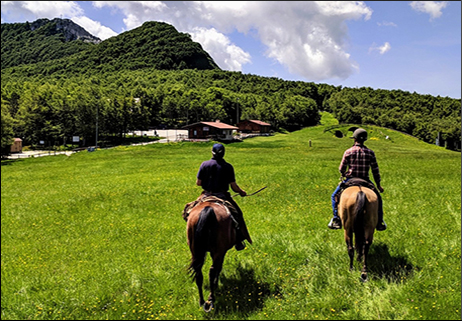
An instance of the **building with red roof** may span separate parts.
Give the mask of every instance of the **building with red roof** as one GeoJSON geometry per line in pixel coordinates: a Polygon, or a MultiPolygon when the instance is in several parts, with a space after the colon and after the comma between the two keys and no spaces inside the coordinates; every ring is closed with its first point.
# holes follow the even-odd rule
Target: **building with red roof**
{"type": "Polygon", "coordinates": [[[192,140],[199,139],[210,139],[220,141],[233,141],[233,131],[237,131],[239,128],[222,122],[218,120],[214,122],[199,122],[192,124],[184,126],[183,128],[188,130],[188,139],[192,140]]]}
{"type": "Polygon", "coordinates": [[[270,133],[271,125],[271,124],[262,121],[256,120],[246,120],[237,124],[238,127],[240,132],[245,133],[251,133],[266,134],[270,133]]]}

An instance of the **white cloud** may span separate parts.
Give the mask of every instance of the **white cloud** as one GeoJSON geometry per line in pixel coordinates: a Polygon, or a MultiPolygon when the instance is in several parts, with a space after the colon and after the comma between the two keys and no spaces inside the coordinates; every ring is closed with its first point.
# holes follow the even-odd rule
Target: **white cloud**
{"type": "Polygon", "coordinates": [[[2,15],[8,16],[9,18],[28,21],[32,22],[38,19],[43,18],[53,19],[57,17],[64,18],[69,18],[80,15],[84,12],[79,5],[72,1],[1,1],[1,9],[2,15]]]}
{"type": "Polygon", "coordinates": [[[397,27],[397,24],[393,23],[395,22],[390,22],[385,21],[381,22],[378,22],[377,24],[378,26],[393,27],[397,27]]]}
{"type": "Polygon", "coordinates": [[[382,55],[390,50],[391,50],[391,46],[389,42],[385,42],[382,46],[376,46],[375,44],[373,45],[369,48],[369,52],[373,51],[377,51],[382,55]]]}
{"type": "Polygon", "coordinates": [[[118,34],[111,29],[107,27],[101,25],[101,23],[92,20],[86,17],[82,16],[77,16],[79,17],[73,17],[71,20],[77,24],[82,27],[91,34],[101,39],[101,40],[105,40],[109,38],[117,35],[118,34]]]}
{"type": "Polygon", "coordinates": [[[210,29],[200,28],[195,28],[191,34],[193,40],[201,44],[205,50],[212,56],[219,67],[226,70],[237,71],[242,70],[242,65],[251,62],[250,54],[246,52],[236,45],[231,44],[230,39],[221,33],[217,32],[214,28],[210,29]]]}
{"type": "Polygon", "coordinates": [[[32,22],[38,19],[43,18],[53,19],[58,17],[65,19],[70,19],[93,35],[103,40],[118,34],[107,27],[101,25],[100,23],[83,16],[84,13],[81,7],[73,1],[1,1],[1,7],[2,15],[8,16],[9,19],[13,19],[24,20],[32,22]]]}
{"type": "MultiPolygon", "coordinates": [[[[331,79],[346,79],[356,71],[358,67],[347,52],[348,28],[346,22],[350,20],[369,20],[373,11],[362,1],[182,1],[94,1],[93,6],[100,8],[111,8],[120,12],[124,16],[123,20],[128,31],[137,27],[146,21],[163,21],[173,25],[178,31],[190,33],[195,41],[199,42],[221,68],[229,70],[242,70],[242,66],[251,62],[250,54],[231,41],[227,34],[238,32],[257,39],[266,49],[265,55],[284,66],[291,73],[312,81],[331,79]]],[[[90,32],[103,40],[116,34],[112,30],[84,16],[81,8],[75,2],[69,1],[38,2],[32,1],[2,1],[2,16],[4,10],[14,6],[18,13],[30,14],[35,19],[37,14],[45,14],[51,18],[63,15],[70,18],[90,32]]],[[[243,36],[243,42],[248,40],[243,36]]]]}
{"type": "Polygon", "coordinates": [[[426,13],[430,15],[430,21],[434,20],[433,19],[441,17],[442,13],[442,9],[443,9],[448,5],[448,1],[443,1],[439,2],[435,1],[411,1],[410,6],[416,11],[426,13]]]}
{"type": "Polygon", "coordinates": [[[250,56],[235,44],[231,43],[225,35],[232,32],[249,33],[255,34],[267,49],[266,55],[283,65],[292,73],[312,81],[333,78],[345,79],[357,70],[357,65],[346,51],[345,41],[347,40],[348,32],[346,20],[370,19],[372,11],[364,2],[357,1],[220,1],[101,1],[94,4],[99,7],[110,7],[118,9],[125,15],[124,23],[129,30],[139,26],[144,22],[152,20],[170,23],[180,31],[192,34],[203,47],[222,68],[235,70],[250,62],[250,56]]]}

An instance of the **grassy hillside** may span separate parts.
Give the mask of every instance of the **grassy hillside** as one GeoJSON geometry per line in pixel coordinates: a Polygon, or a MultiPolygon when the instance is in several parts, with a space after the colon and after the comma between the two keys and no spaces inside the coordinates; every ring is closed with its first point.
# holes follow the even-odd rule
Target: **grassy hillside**
{"type": "MultiPolygon", "coordinates": [[[[170,143],[84,152],[69,156],[57,156],[1,162],[1,285],[2,319],[119,319],[235,319],[284,320],[288,319],[425,320],[460,319],[461,216],[460,154],[421,142],[410,136],[378,127],[367,127],[370,137],[366,145],[376,151],[383,179],[386,231],[376,233],[370,256],[370,282],[360,283],[359,266],[351,273],[348,268],[349,261],[342,231],[328,230],[327,224],[331,216],[330,196],[339,181],[338,166],[344,150],[353,144],[350,138],[338,138],[326,128],[336,122],[323,117],[323,125],[287,134],[250,139],[227,146],[225,158],[235,166],[238,184],[249,193],[268,185],[264,191],[251,197],[236,199],[242,208],[254,243],[241,252],[228,251],[220,283],[216,309],[207,315],[199,308],[197,290],[186,271],[190,256],[186,242],[185,225],[181,215],[184,204],[196,198],[201,191],[195,184],[195,176],[201,162],[210,158],[211,143],[170,143]]],[[[346,126],[335,129],[349,134],[346,126]]],[[[207,257],[206,274],[211,262],[207,257]]]]}

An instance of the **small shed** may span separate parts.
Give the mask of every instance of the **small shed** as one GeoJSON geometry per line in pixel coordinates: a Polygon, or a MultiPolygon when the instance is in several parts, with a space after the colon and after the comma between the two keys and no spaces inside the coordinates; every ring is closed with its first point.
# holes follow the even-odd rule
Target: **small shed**
{"type": "Polygon", "coordinates": [[[233,131],[239,128],[222,122],[218,120],[214,122],[199,122],[192,124],[184,126],[183,128],[188,130],[188,139],[213,139],[221,141],[229,141],[233,140],[233,131]]]}
{"type": "Polygon", "coordinates": [[[21,153],[22,151],[22,139],[18,138],[14,138],[14,141],[12,145],[11,144],[10,152],[13,153],[21,153]]]}
{"type": "Polygon", "coordinates": [[[254,133],[265,134],[270,133],[271,124],[262,121],[256,120],[246,120],[237,124],[238,127],[240,132],[245,133],[254,133]]]}

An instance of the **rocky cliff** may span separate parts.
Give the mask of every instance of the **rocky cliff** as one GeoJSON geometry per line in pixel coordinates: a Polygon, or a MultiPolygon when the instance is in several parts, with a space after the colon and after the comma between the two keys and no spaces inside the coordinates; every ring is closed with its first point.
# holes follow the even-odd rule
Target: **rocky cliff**
{"type": "Polygon", "coordinates": [[[86,30],[75,23],[69,19],[64,19],[56,18],[52,20],[46,19],[39,19],[29,24],[32,31],[40,28],[48,24],[49,24],[49,31],[53,33],[53,28],[56,33],[63,33],[66,41],[81,40],[85,42],[89,42],[97,44],[101,42],[101,39],[90,34],[86,30]]]}

